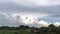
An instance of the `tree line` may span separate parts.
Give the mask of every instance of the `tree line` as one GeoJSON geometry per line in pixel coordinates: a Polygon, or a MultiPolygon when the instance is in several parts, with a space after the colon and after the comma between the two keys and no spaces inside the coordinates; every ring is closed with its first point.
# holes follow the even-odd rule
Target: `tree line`
{"type": "Polygon", "coordinates": [[[0,27],[0,30],[22,30],[30,32],[34,34],[60,34],[60,26],[57,27],[52,24],[51,24],[47,27],[39,27],[41,28],[32,27],[21,25],[17,27],[13,27],[5,26],[0,27]]]}

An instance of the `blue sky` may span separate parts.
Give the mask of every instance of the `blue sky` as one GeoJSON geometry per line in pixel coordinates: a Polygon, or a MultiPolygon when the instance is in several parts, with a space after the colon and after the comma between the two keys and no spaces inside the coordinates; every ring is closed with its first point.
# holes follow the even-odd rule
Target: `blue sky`
{"type": "Polygon", "coordinates": [[[0,0],[0,23],[2,27],[2,25],[13,26],[23,25],[34,26],[38,27],[41,26],[45,26],[46,25],[47,26],[52,23],[57,26],[60,25],[60,0],[0,0]]]}

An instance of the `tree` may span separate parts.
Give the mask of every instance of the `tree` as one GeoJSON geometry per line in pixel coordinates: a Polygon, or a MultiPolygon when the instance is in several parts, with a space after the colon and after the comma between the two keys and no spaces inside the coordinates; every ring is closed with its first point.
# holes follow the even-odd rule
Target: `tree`
{"type": "Polygon", "coordinates": [[[50,24],[48,28],[50,29],[48,30],[54,31],[56,28],[57,27],[52,24],[50,24]]]}
{"type": "Polygon", "coordinates": [[[24,30],[29,28],[29,26],[20,25],[19,28],[24,30]]]}

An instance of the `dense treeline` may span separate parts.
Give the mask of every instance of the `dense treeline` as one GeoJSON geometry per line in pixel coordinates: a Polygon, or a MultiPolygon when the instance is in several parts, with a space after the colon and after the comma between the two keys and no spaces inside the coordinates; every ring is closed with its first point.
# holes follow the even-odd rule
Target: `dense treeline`
{"type": "MultiPolygon", "coordinates": [[[[4,26],[0,27],[0,30],[22,30],[28,32],[32,34],[60,34],[60,26],[58,27],[57,27],[52,24],[51,24],[47,27],[42,27],[38,28],[32,27],[21,25],[18,27],[14,27],[4,26]]],[[[17,32],[14,34],[19,34],[17,32]]]]}

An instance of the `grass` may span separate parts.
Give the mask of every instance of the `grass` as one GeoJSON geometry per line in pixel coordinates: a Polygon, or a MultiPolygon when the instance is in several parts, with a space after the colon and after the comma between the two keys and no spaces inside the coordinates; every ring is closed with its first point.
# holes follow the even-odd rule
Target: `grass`
{"type": "Polygon", "coordinates": [[[30,32],[22,30],[0,30],[0,34],[32,34],[30,32]]]}

